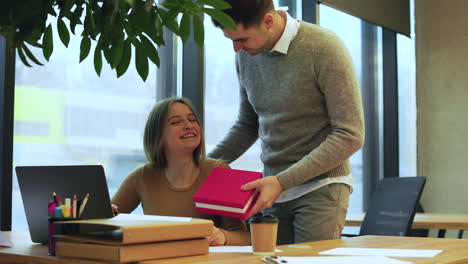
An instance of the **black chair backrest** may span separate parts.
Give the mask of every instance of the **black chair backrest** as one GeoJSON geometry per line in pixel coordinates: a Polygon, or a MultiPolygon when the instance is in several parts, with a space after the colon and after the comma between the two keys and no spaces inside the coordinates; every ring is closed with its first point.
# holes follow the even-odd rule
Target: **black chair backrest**
{"type": "Polygon", "coordinates": [[[417,205],[422,193],[426,181],[425,177],[419,176],[417,177],[405,177],[385,178],[379,181],[370,201],[369,206],[362,224],[359,235],[377,235],[400,236],[409,236],[417,205]]]}

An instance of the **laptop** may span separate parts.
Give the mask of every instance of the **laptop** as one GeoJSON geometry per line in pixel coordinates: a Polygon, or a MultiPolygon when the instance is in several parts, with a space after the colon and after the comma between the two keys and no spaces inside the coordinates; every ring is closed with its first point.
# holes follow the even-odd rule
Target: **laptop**
{"type": "Polygon", "coordinates": [[[15,168],[31,238],[32,242],[46,244],[48,241],[48,202],[53,199],[52,193],[56,192],[57,196],[60,196],[63,202],[65,198],[73,198],[74,193],[82,200],[88,192],[90,195],[81,218],[84,219],[109,218],[113,217],[113,214],[106,180],[103,167],[100,165],[73,165],[69,166],[18,166],[15,168]]]}

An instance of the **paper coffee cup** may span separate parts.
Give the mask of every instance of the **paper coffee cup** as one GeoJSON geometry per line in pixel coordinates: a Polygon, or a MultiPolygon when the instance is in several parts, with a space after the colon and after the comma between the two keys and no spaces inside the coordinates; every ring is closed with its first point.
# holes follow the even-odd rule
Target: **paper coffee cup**
{"type": "Polygon", "coordinates": [[[248,221],[250,228],[251,239],[253,251],[253,255],[274,255],[276,247],[277,234],[278,224],[278,218],[272,215],[253,215],[248,221]]]}

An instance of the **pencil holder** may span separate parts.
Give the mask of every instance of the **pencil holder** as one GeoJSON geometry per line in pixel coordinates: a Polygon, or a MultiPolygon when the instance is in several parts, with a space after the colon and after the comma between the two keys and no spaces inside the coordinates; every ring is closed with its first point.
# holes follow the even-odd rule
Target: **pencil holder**
{"type": "Polygon", "coordinates": [[[74,235],[79,233],[79,224],[78,224],[56,223],[59,221],[68,221],[79,220],[82,218],[65,218],[49,217],[48,219],[49,225],[48,254],[51,256],[55,256],[56,235],[74,235]]]}

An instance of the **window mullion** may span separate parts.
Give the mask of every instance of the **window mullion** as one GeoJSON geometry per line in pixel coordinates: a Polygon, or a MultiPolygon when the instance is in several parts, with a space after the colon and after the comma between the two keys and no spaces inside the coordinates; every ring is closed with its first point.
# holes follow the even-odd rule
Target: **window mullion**
{"type": "Polygon", "coordinates": [[[10,231],[12,222],[12,189],[13,139],[14,109],[15,60],[15,52],[7,50],[7,43],[5,39],[0,36],[0,231],[10,231]]]}

